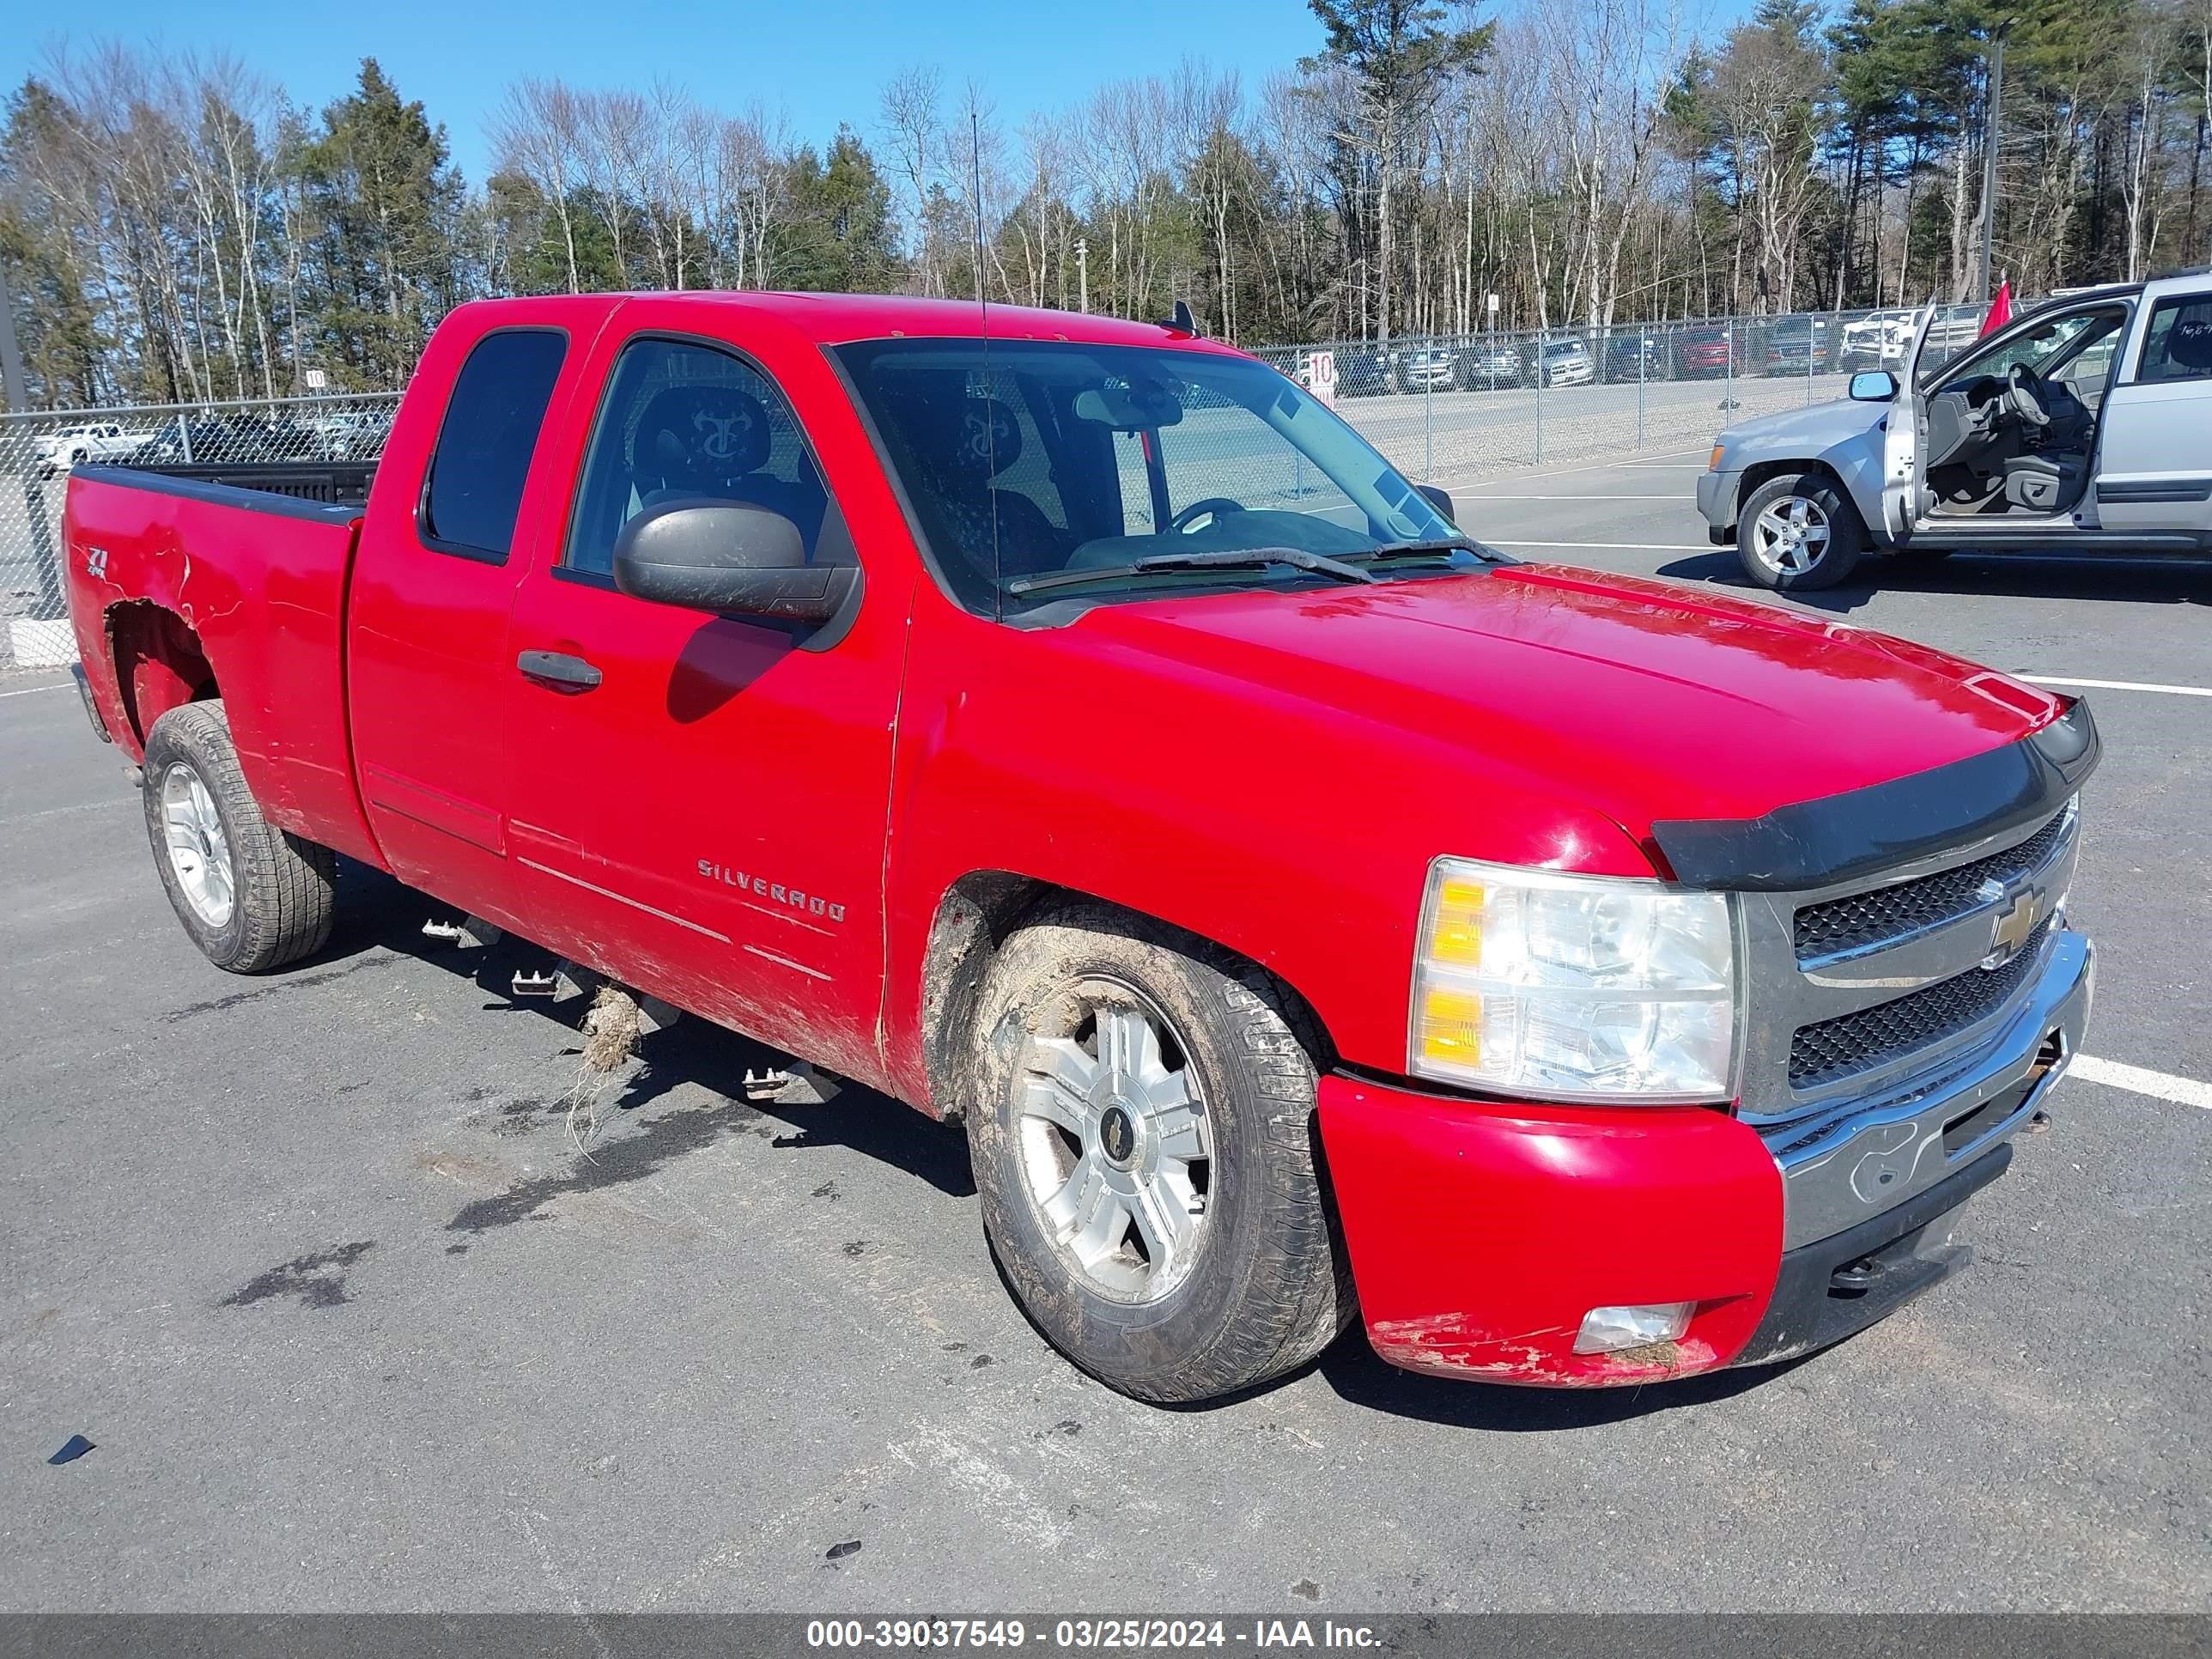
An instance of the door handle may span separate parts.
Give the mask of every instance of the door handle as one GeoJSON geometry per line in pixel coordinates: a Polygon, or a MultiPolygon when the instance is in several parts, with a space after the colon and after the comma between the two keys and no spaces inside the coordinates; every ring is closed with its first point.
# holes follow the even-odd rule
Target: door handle
{"type": "Polygon", "coordinates": [[[597,688],[603,681],[603,672],[583,659],[568,653],[527,649],[518,654],[517,669],[526,677],[565,692],[580,692],[597,688]]]}

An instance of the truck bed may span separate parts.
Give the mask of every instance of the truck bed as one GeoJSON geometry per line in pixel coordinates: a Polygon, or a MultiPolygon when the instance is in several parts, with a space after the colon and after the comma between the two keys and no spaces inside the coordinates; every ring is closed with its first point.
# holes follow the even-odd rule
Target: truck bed
{"type": "Polygon", "coordinates": [[[146,470],[88,465],[71,474],[64,513],[65,565],[70,613],[88,686],[114,740],[137,758],[152,720],[174,703],[200,695],[211,679],[223,700],[244,770],[269,819],[280,827],[358,857],[375,858],[355,783],[345,708],[343,615],[362,510],[358,502],[316,499],[317,493],[356,495],[373,469],[363,464],[299,463],[287,465],[146,470]],[[180,649],[162,613],[179,617],[198,638],[180,649]]]}
{"type": "Polygon", "coordinates": [[[248,463],[184,464],[100,468],[103,473],[131,472],[275,495],[297,500],[359,509],[365,505],[377,465],[374,461],[301,460],[248,463]]]}

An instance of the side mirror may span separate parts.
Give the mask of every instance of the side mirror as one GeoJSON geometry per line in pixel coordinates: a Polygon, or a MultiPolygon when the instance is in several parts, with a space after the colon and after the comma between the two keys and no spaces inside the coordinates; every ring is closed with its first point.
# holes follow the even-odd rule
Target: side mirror
{"type": "Polygon", "coordinates": [[[827,623],[848,607],[860,586],[858,565],[809,565],[799,528],[788,518],[758,507],[720,501],[679,501],[649,507],[629,521],[617,538],[612,554],[612,576],[619,591],[648,601],[737,616],[811,623],[827,623]]]}
{"type": "Polygon", "coordinates": [[[1871,370],[1855,373],[1849,384],[1848,396],[1851,400],[1886,403],[1894,400],[1899,389],[1899,383],[1894,374],[1887,370],[1871,370]]]}
{"type": "Polygon", "coordinates": [[[1432,484],[1420,483],[1415,485],[1416,491],[1448,522],[1456,525],[1455,506],[1450,494],[1441,487],[1432,484]]]}

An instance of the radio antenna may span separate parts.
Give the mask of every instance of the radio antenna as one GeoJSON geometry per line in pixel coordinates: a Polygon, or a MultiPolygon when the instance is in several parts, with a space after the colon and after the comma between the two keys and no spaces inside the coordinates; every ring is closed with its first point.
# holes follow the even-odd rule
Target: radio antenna
{"type": "Polygon", "coordinates": [[[975,228],[975,265],[979,311],[984,407],[983,420],[987,465],[985,506],[990,526],[993,558],[993,605],[994,620],[1003,620],[1003,576],[997,503],[994,398],[988,362],[988,278],[986,275],[984,215],[980,148],[980,112],[972,90],[969,101],[971,138],[971,185],[975,228]]]}

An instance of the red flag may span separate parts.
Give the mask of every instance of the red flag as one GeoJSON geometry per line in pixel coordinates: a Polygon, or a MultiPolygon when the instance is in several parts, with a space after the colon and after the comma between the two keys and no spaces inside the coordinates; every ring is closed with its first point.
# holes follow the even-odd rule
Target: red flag
{"type": "Polygon", "coordinates": [[[2002,280],[1980,328],[1978,337],[1984,337],[2006,325],[2012,318],[2012,299],[2008,277],[2002,280]]]}

